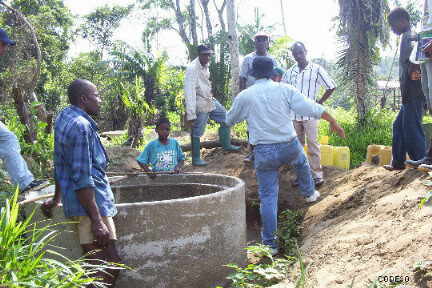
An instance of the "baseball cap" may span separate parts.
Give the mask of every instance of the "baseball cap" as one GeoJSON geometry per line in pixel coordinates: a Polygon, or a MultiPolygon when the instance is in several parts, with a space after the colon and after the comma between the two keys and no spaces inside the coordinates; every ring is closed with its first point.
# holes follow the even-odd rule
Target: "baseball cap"
{"type": "Polygon", "coordinates": [[[0,29],[0,41],[6,44],[7,45],[13,46],[17,43],[16,42],[10,39],[7,34],[3,29],[0,29]]]}
{"type": "Polygon", "coordinates": [[[285,73],[284,69],[283,69],[279,67],[275,67],[272,72],[272,76],[283,76],[284,72],[285,73]]]}
{"type": "Polygon", "coordinates": [[[253,70],[252,75],[257,78],[270,78],[272,75],[274,66],[273,63],[272,59],[266,56],[259,56],[255,57],[252,64],[253,70]]]}
{"type": "Polygon", "coordinates": [[[264,37],[270,40],[270,36],[267,32],[261,31],[259,32],[258,32],[254,35],[253,40],[254,40],[259,37],[264,37]]]}
{"type": "Polygon", "coordinates": [[[214,53],[212,49],[209,46],[205,45],[199,45],[197,48],[198,53],[201,54],[212,54],[214,53]]]}

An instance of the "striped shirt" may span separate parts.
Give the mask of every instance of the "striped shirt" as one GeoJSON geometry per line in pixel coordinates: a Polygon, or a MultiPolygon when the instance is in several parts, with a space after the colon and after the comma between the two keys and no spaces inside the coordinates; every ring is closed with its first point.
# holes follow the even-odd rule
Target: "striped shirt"
{"type": "MultiPolygon", "coordinates": [[[[282,82],[290,84],[297,88],[303,95],[309,98],[314,101],[317,101],[317,95],[321,87],[323,87],[327,90],[336,88],[336,85],[334,81],[325,70],[324,68],[317,64],[309,62],[303,71],[299,72],[299,68],[297,64],[293,66],[283,75],[282,82]]],[[[298,115],[296,113],[294,120],[300,121],[311,120],[311,117],[298,115]]]]}

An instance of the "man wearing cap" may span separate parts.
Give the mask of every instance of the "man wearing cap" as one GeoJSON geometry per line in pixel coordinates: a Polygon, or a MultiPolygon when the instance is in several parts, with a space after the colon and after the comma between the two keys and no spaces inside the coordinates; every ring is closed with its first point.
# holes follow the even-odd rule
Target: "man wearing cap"
{"type": "MultiPolygon", "coordinates": [[[[36,180],[29,170],[25,161],[20,153],[21,149],[16,135],[9,130],[4,123],[0,122],[0,157],[4,163],[6,169],[14,184],[18,185],[21,191],[21,192],[25,192],[40,185],[45,182],[42,180],[36,180]]],[[[16,43],[8,37],[7,33],[2,29],[0,29],[0,56],[4,56],[9,46],[14,46],[16,43]]]]}
{"type": "MultiPolygon", "coordinates": [[[[322,104],[329,98],[334,91],[336,87],[335,81],[329,75],[324,68],[317,64],[308,61],[307,56],[307,51],[303,42],[295,42],[291,49],[293,57],[298,64],[293,66],[284,74],[282,81],[295,87],[304,95],[317,103],[322,104]],[[326,90],[320,99],[317,98],[321,86],[326,90]]],[[[295,115],[294,120],[294,127],[300,141],[303,146],[307,143],[308,147],[308,157],[315,183],[318,186],[324,184],[323,171],[320,163],[321,159],[320,147],[318,139],[319,120],[305,115],[295,115]]],[[[297,181],[293,184],[297,185],[297,181]]]]}
{"type": "Polygon", "coordinates": [[[187,66],[184,86],[186,110],[186,116],[191,125],[192,162],[193,166],[204,166],[208,164],[200,158],[200,137],[204,134],[206,125],[209,118],[220,124],[219,133],[219,140],[223,148],[228,151],[236,151],[241,148],[231,145],[230,130],[225,124],[226,114],[226,109],[213,97],[210,80],[209,63],[213,52],[208,46],[202,45],[197,46],[198,53],[198,57],[187,66]]]}
{"type": "Polygon", "coordinates": [[[274,68],[272,73],[271,78],[274,82],[281,82],[283,76],[285,72],[284,69],[280,68],[281,67],[277,67],[275,68],[274,68]]]}
{"type": "MultiPolygon", "coordinates": [[[[254,37],[255,51],[245,56],[243,60],[242,64],[240,68],[240,91],[244,90],[254,84],[256,79],[253,74],[253,68],[252,64],[255,57],[260,56],[266,56],[273,60],[272,61],[275,68],[278,65],[275,59],[268,53],[270,42],[270,37],[267,33],[263,32],[258,32],[254,37]]],[[[251,151],[244,160],[246,162],[253,162],[253,152],[251,151]]],[[[253,146],[251,146],[251,150],[253,150],[253,146]]]]}
{"type": "Polygon", "coordinates": [[[231,126],[242,121],[247,121],[250,137],[249,141],[254,147],[255,165],[260,201],[260,211],[262,222],[262,240],[264,245],[268,245],[274,254],[278,253],[276,240],[277,224],[277,215],[279,184],[279,168],[286,164],[292,165],[296,170],[301,192],[307,202],[314,202],[319,198],[320,194],[315,188],[308,162],[303,149],[297,137],[292,121],[295,114],[324,119],[330,123],[330,128],[340,136],[345,137],[344,130],[339,126],[334,118],[325,111],[324,107],[308,98],[304,97],[297,89],[284,83],[276,83],[270,79],[273,69],[273,59],[263,56],[256,56],[253,62],[254,75],[256,79],[255,84],[242,92],[235,98],[232,108],[228,113],[226,123],[231,126]]]}

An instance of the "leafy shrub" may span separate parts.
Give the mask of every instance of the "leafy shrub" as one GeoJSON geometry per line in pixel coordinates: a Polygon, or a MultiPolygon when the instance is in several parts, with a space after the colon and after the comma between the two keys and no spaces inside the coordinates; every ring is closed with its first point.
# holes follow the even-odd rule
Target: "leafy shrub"
{"type": "Polygon", "coordinates": [[[74,261],[68,260],[61,255],[53,251],[46,249],[50,243],[59,234],[55,231],[51,231],[48,227],[39,228],[36,224],[31,223],[32,214],[25,221],[19,222],[19,212],[20,208],[17,202],[18,194],[18,189],[11,200],[7,199],[4,207],[0,209],[0,286],[13,288],[36,287],[54,287],[58,288],[87,287],[88,284],[92,284],[96,287],[107,287],[103,283],[99,282],[94,276],[96,272],[109,266],[101,262],[101,265],[89,265],[81,259],[74,261]],[[50,255],[55,255],[64,259],[64,261],[60,262],[51,258],[50,255]]]}

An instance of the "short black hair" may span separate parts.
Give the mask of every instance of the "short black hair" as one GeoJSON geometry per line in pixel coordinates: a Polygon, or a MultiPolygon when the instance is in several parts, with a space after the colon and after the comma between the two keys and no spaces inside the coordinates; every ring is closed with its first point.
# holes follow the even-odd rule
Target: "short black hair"
{"type": "Polygon", "coordinates": [[[160,117],[162,118],[159,118],[156,124],[156,128],[160,127],[163,124],[169,124],[167,125],[171,126],[171,123],[168,118],[164,117],[160,117]]]}
{"type": "Polygon", "coordinates": [[[91,82],[87,80],[83,79],[75,79],[68,87],[68,88],[67,92],[70,104],[75,105],[77,105],[79,101],[79,97],[86,94],[88,92],[89,84],[91,84],[91,82]]]}
{"type": "Polygon", "coordinates": [[[391,24],[404,19],[410,22],[410,16],[407,10],[401,7],[397,7],[390,12],[387,19],[388,19],[389,24],[391,24]]]}
{"type": "Polygon", "coordinates": [[[297,41],[291,46],[291,50],[292,50],[297,46],[301,46],[306,52],[307,50],[303,42],[297,41]]]}

